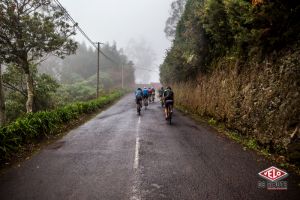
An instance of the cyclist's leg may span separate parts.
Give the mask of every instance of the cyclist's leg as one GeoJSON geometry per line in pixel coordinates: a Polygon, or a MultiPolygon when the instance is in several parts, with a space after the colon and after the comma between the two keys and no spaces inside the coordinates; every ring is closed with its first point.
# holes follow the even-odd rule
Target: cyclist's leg
{"type": "Polygon", "coordinates": [[[141,102],[140,98],[137,102],[137,105],[140,109],[141,107],[141,103],[139,102],[141,102]]]}
{"type": "Polygon", "coordinates": [[[165,119],[169,118],[168,117],[168,112],[169,106],[165,101],[165,119]]]}

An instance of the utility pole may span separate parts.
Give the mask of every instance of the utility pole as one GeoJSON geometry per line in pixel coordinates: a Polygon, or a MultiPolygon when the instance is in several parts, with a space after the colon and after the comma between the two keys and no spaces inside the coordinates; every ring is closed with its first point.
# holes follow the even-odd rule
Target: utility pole
{"type": "Polygon", "coordinates": [[[122,62],[122,89],[124,89],[124,64],[122,62]]]}
{"type": "Polygon", "coordinates": [[[100,42],[96,42],[97,46],[97,88],[96,95],[97,99],[99,96],[99,92],[100,76],[100,44],[104,44],[100,42]]]}

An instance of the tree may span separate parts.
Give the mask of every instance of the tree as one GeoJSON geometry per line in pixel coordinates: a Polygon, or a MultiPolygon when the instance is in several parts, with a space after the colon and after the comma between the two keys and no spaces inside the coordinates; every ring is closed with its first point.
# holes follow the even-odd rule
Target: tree
{"type": "Polygon", "coordinates": [[[5,124],[6,119],[5,108],[4,92],[3,88],[2,75],[2,66],[0,61],[0,126],[4,124],[5,124]]]}
{"type": "Polygon", "coordinates": [[[173,2],[172,1],[171,6],[170,17],[167,19],[164,31],[166,35],[166,37],[170,39],[174,39],[176,32],[177,23],[178,23],[184,11],[184,8],[187,0],[177,0],[173,2]]]}
{"type": "MultiPolygon", "coordinates": [[[[8,122],[13,120],[25,113],[26,113],[26,109],[25,105],[27,97],[26,90],[26,82],[25,75],[21,69],[12,64],[6,66],[5,70],[2,75],[3,79],[2,78],[5,95],[6,105],[6,118],[8,122]]],[[[59,94],[55,93],[60,86],[56,81],[48,75],[42,73],[38,73],[36,66],[31,65],[30,68],[34,82],[34,92],[35,96],[34,101],[34,107],[36,111],[46,110],[54,108],[57,104],[57,97],[59,94]]]]}
{"type": "Polygon", "coordinates": [[[204,4],[204,14],[201,14],[204,29],[209,37],[211,45],[213,49],[214,53],[215,56],[219,56],[219,54],[226,53],[227,49],[229,49],[231,46],[233,42],[231,28],[229,25],[226,12],[225,7],[223,0],[206,0],[204,4]]]}
{"type": "Polygon", "coordinates": [[[3,44],[3,48],[0,52],[4,57],[6,63],[16,63],[19,68],[21,68],[26,77],[27,98],[26,107],[27,112],[33,112],[34,92],[34,82],[30,66],[31,64],[35,64],[42,61],[48,55],[52,53],[53,54],[60,57],[74,53],[78,45],[69,37],[75,34],[75,25],[70,25],[67,20],[64,11],[50,0],[4,0],[0,2],[0,43],[3,44]]]}

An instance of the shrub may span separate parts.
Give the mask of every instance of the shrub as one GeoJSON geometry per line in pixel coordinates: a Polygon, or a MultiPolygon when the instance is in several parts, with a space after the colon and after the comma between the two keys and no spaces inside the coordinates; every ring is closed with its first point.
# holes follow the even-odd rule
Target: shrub
{"type": "Polygon", "coordinates": [[[92,113],[98,109],[102,108],[123,95],[123,92],[118,91],[110,94],[106,96],[101,97],[97,99],[86,102],[78,102],[67,105],[53,110],[47,111],[42,111],[34,113],[30,113],[21,118],[20,118],[6,126],[0,128],[0,162],[6,159],[13,153],[17,151],[20,146],[25,144],[35,139],[41,139],[46,136],[50,135],[54,135],[58,133],[60,128],[65,124],[73,120],[78,118],[81,114],[88,113],[92,113]]]}

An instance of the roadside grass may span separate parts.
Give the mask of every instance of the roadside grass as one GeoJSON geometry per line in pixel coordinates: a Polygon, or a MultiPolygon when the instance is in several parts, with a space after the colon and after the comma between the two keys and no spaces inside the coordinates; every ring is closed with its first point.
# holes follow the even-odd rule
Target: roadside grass
{"type": "Polygon", "coordinates": [[[0,128],[0,166],[3,166],[11,160],[15,158],[27,156],[40,148],[44,143],[48,143],[62,136],[62,133],[79,123],[84,122],[96,113],[103,109],[118,99],[125,94],[125,91],[115,91],[97,99],[85,102],[75,102],[53,110],[31,113],[5,126],[0,128]]]}
{"type": "Polygon", "coordinates": [[[280,155],[272,153],[269,149],[259,145],[259,142],[254,138],[249,137],[242,135],[236,131],[234,130],[228,129],[225,124],[226,123],[220,122],[219,122],[213,118],[212,117],[202,116],[196,114],[190,111],[186,108],[184,106],[176,105],[176,109],[185,114],[193,119],[197,122],[206,126],[209,126],[214,128],[219,133],[224,135],[230,139],[242,145],[245,152],[248,149],[252,150],[265,157],[275,162],[281,167],[285,169],[291,170],[300,175],[300,168],[294,164],[288,162],[283,155],[280,155]]]}

